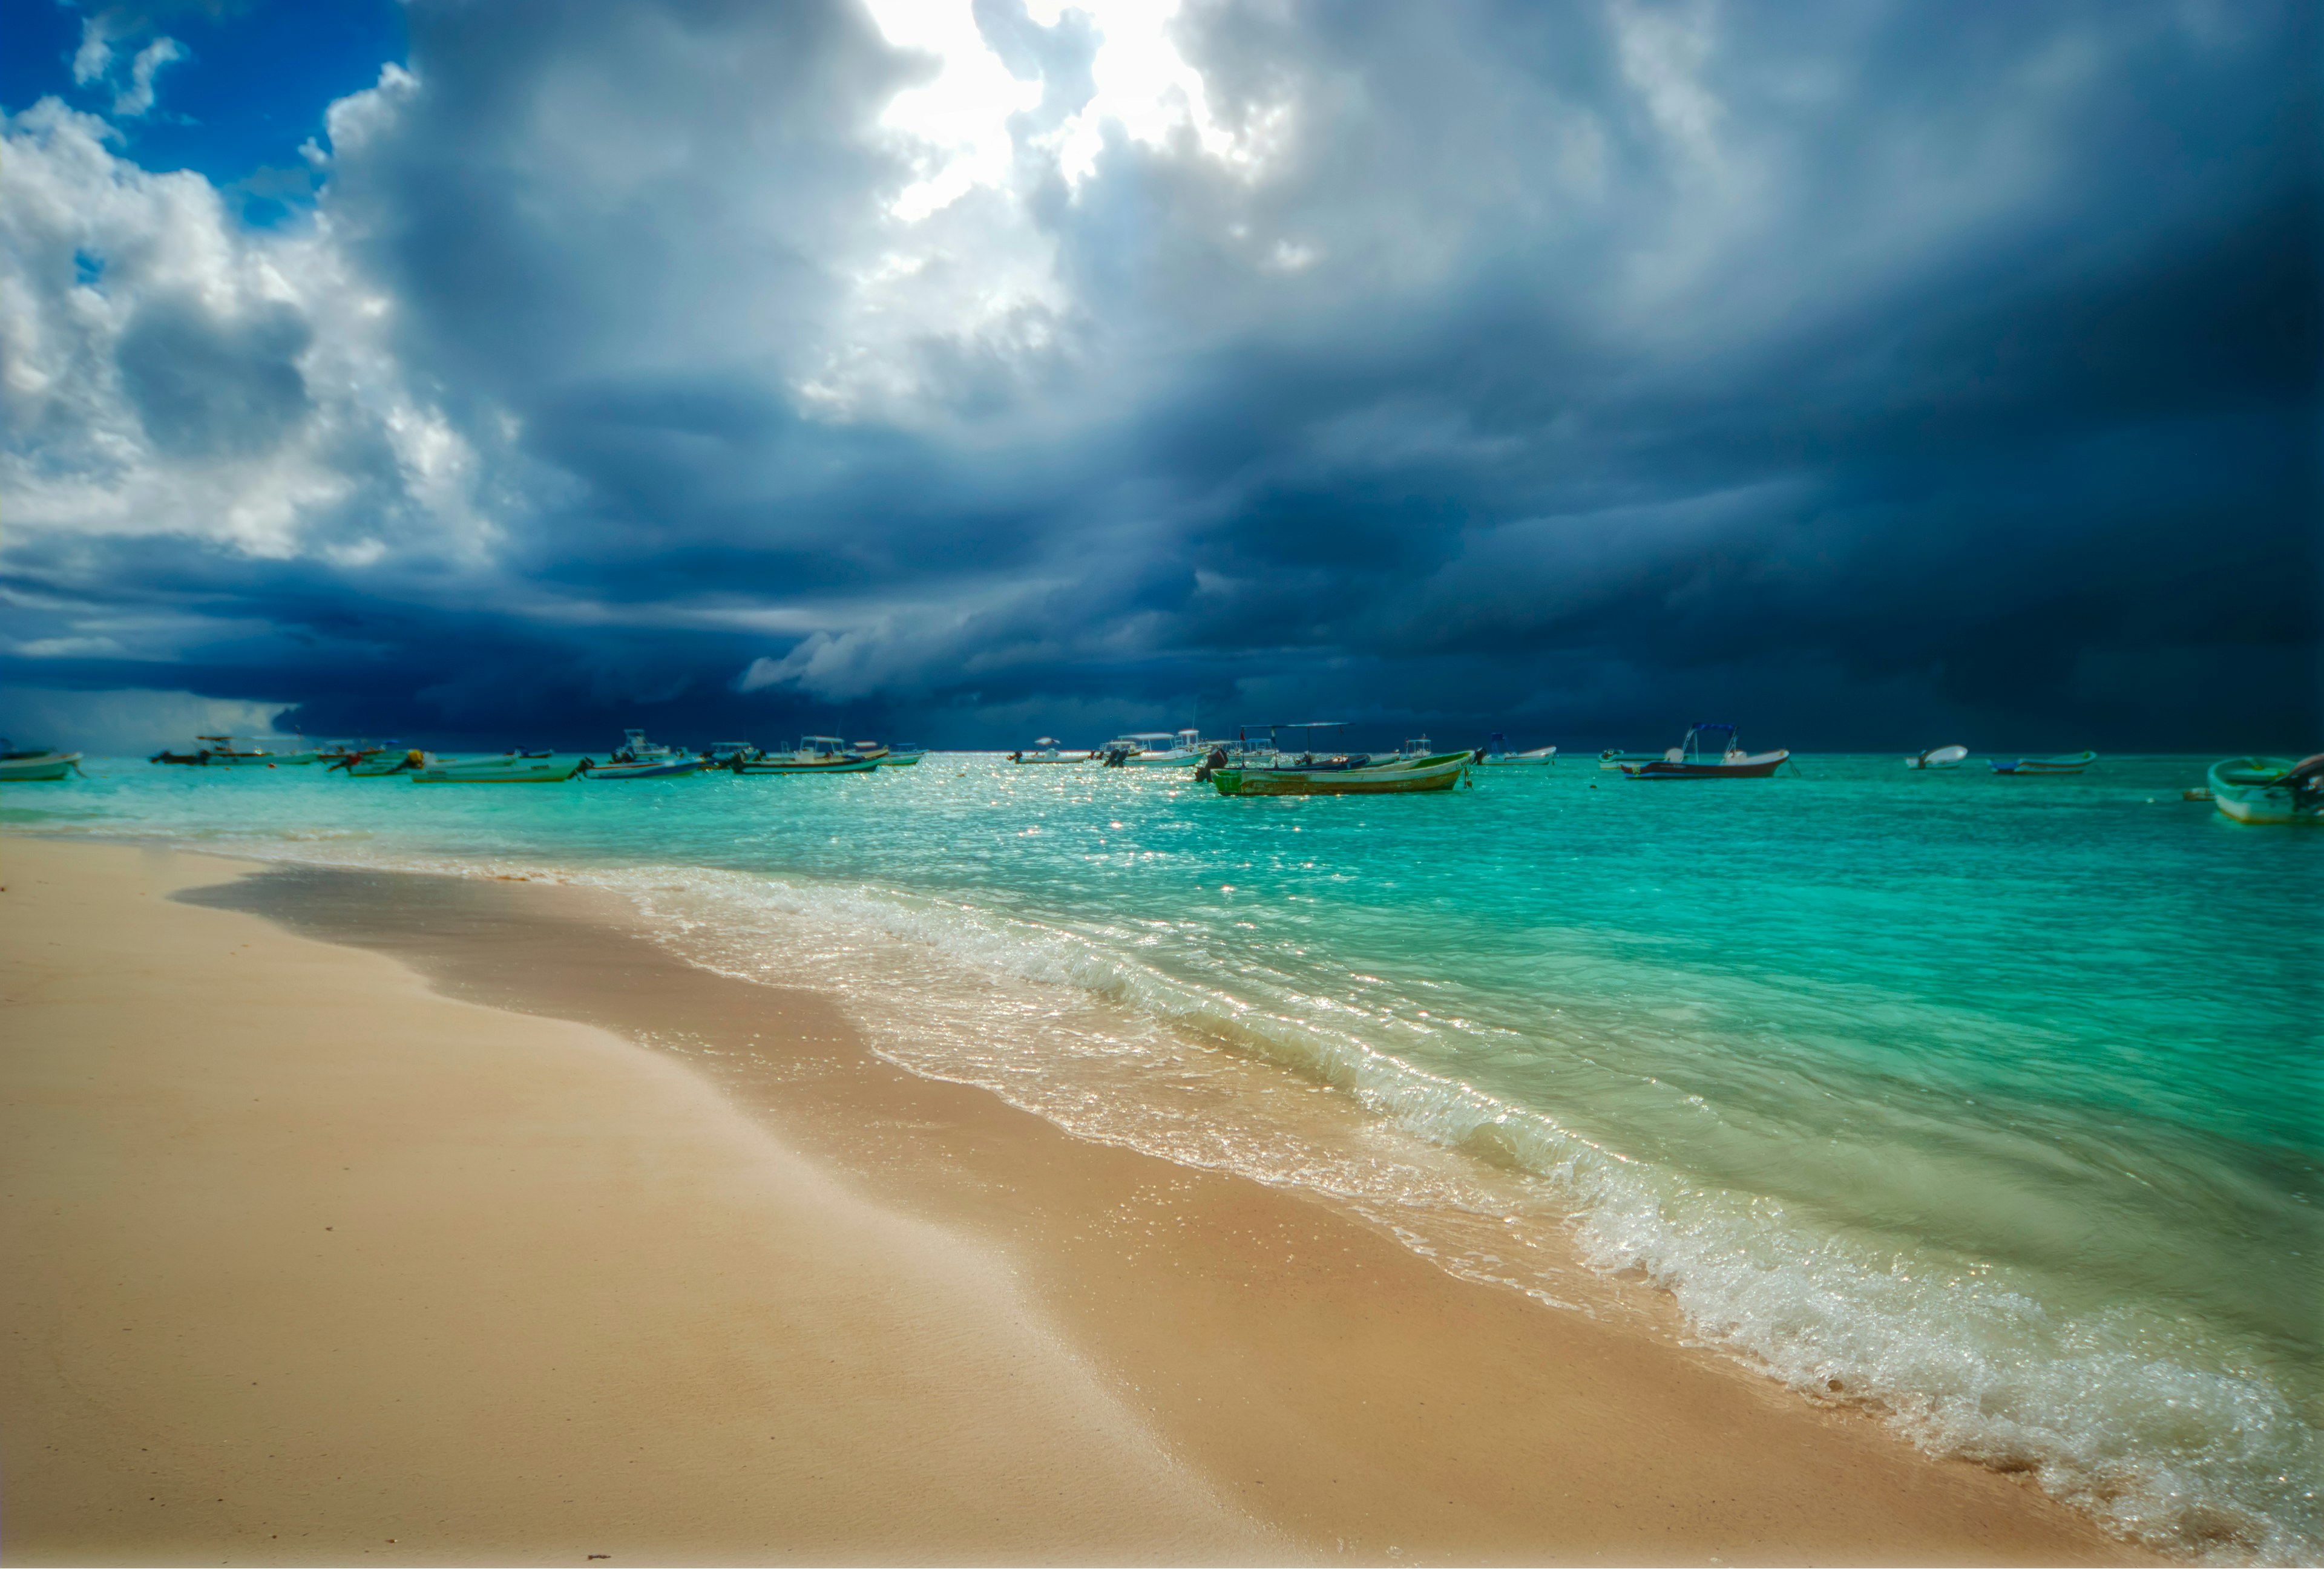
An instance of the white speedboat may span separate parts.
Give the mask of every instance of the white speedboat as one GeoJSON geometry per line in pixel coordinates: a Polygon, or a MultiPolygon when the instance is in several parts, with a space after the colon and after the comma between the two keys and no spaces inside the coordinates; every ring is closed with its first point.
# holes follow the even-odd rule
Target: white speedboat
{"type": "Polygon", "coordinates": [[[1130,767],[1192,767],[1203,758],[1199,732],[1192,728],[1172,733],[1132,733],[1109,742],[1098,751],[1107,766],[1130,767]]]}
{"type": "Polygon", "coordinates": [[[878,760],[859,756],[843,739],[827,736],[806,736],[789,752],[762,753],[728,764],[738,773],[753,775],[770,774],[830,774],[871,772],[879,767],[878,760]]]}
{"type": "Polygon", "coordinates": [[[1091,753],[1070,753],[1063,750],[1056,738],[1045,736],[1037,739],[1034,747],[1008,754],[1008,761],[1013,764],[1068,764],[1087,761],[1091,753]]]}
{"type": "Polygon", "coordinates": [[[927,753],[927,748],[912,743],[905,743],[890,748],[885,748],[877,761],[881,767],[890,768],[917,766],[927,753]]]}
{"type": "Polygon", "coordinates": [[[591,779],[611,780],[651,778],[677,777],[697,772],[710,765],[706,759],[663,744],[650,743],[641,729],[624,730],[624,744],[610,754],[607,762],[601,764],[584,757],[579,771],[591,779]]]}
{"type": "Polygon", "coordinates": [[[62,780],[69,772],[78,773],[81,754],[59,752],[51,748],[18,748],[4,738],[0,738],[0,782],[33,782],[62,780]]]}
{"type": "Polygon", "coordinates": [[[409,771],[410,780],[421,783],[535,783],[561,782],[571,779],[585,761],[580,755],[515,752],[480,757],[441,760],[429,754],[422,765],[409,771]]]}
{"type": "Polygon", "coordinates": [[[1959,767],[1969,755],[1968,748],[1960,745],[1949,745],[1933,749],[1904,759],[1904,767],[1914,770],[1946,770],[1959,767]]]}
{"type": "Polygon", "coordinates": [[[1475,758],[1477,766],[1496,767],[1547,766],[1554,764],[1557,750],[1554,745],[1523,751],[1513,751],[1508,748],[1502,733],[1491,733],[1486,745],[1475,758]]]}

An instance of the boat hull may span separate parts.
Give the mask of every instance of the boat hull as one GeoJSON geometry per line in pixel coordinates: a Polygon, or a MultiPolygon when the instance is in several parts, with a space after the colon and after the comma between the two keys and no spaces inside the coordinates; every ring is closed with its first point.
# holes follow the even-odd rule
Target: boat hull
{"type": "Polygon", "coordinates": [[[203,766],[243,768],[309,765],[318,761],[318,753],[311,752],[291,753],[245,755],[210,753],[201,756],[203,766]]]}
{"type": "Polygon", "coordinates": [[[678,777],[701,771],[709,765],[700,758],[692,758],[674,761],[649,763],[612,763],[596,765],[585,771],[589,779],[598,780],[610,780],[678,777]]]}
{"type": "Polygon", "coordinates": [[[911,767],[918,764],[925,754],[920,752],[904,753],[890,752],[877,760],[879,766],[886,768],[911,767]]]}
{"type": "Polygon", "coordinates": [[[1485,767],[1536,767],[1553,765],[1555,759],[1556,748],[1551,747],[1518,753],[1488,754],[1477,760],[1475,766],[1485,767]]]}
{"type": "Polygon", "coordinates": [[[1995,760],[1989,762],[1990,771],[1998,774],[2021,775],[2066,775],[2081,773],[2098,760],[2096,752],[2086,752],[2078,756],[2030,759],[2022,758],[2007,764],[1995,760]]]}
{"type": "Polygon", "coordinates": [[[40,782],[62,780],[71,772],[77,771],[81,753],[61,754],[51,753],[40,756],[0,759],[0,782],[40,782]]]}
{"type": "Polygon", "coordinates": [[[1787,750],[1728,762],[1711,763],[1658,759],[1645,763],[1623,765],[1622,771],[1628,779],[1641,780],[1713,780],[1764,779],[1771,777],[1790,757],[1787,750]]]}
{"type": "Polygon", "coordinates": [[[581,758],[551,756],[543,758],[495,759],[429,765],[411,771],[409,776],[414,783],[514,784],[562,782],[571,779],[579,768],[581,758]]]}
{"type": "Polygon", "coordinates": [[[804,763],[788,761],[755,761],[743,762],[735,769],[736,772],[748,775],[809,775],[871,772],[881,765],[876,760],[851,759],[844,761],[822,763],[804,763]]]}
{"type": "Polygon", "coordinates": [[[2227,760],[2212,765],[2208,776],[2210,797],[2218,812],[2234,821],[2253,826],[2324,826],[2324,798],[2303,797],[2289,784],[2275,782],[2294,767],[2291,760],[2253,757],[2227,760]]]}
{"type": "Polygon", "coordinates": [[[1213,771],[1211,781],[1222,796],[1262,796],[1360,795],[1425,793],[1452,789],[1465,779],[1471,755],[1464,752],[1375,768],[1343,769],[1255,768],[1220,768],[1213,771]]]}

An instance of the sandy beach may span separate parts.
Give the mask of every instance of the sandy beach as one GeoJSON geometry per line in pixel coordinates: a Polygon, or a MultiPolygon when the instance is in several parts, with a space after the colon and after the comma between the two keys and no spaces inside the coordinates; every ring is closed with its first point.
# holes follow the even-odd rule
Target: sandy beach
{"type": "Polygon", "coordinates": [[[8,1259],[0,1388],[0,1555],[7,1562],[905,1562],[1115,1561],[2094,1563],[2140,1558],[2019,1479],[1921,1455],[1861,1414],[1815,1408],[1734,1363],[1629,1322],[1563,1312],[1448,1275],[1325,1201],[1077,1140],[975,1089],[915,1078],[873,1057],[830,1001],[692,969],[646,938],[610,898],[532,884],[257,867],[180,853],[10,838],[0,850],[0,1253],[8,1259]]]}

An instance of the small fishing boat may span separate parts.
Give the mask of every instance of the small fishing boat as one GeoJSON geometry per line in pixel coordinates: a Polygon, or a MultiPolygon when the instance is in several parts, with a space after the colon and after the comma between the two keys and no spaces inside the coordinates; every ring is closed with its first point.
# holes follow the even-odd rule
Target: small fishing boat
{"type": "Polygon", "coordinates": [[[1554,764],[1557,748],[1553,745],[1520,752],[1508,749],[1502,733],[1491,733],[1486,745],[1476,757],[1476,765],[1489,767],[1547,766],[1554,764]]]}
{"type": "Polygon", "coordinates": [[[711,764],[706,758],[648,741],[641,729],[624,730],[624,743],[602,765],[585,756],[577,770],[592,780],[621,780],[678,777],[700,771],[711,764]]]}
{"type": "Polygon", "coordinates": [[[1097,751],[1105,767],[1192,767],[1204,756],[1199,746],[1199,731],[1191,728],[1174,733],[1132,733],[1109,742],[1097,751]]]}
{"type": "Polygon", "coordinates": [[[1949,745],[1932,749],[1904,759],[1904,767],[1914,770],[1947,770],[1959,767],[1969,756],[1968,748],[1959,745],[1949,745]]]}
{"type": "Polygon", "coordinates": [[[429,756],[422,765],[408,772],[413,783],[532,783],[562,782],[572,778],[585,760],[579,755],[512,752],[502,754],[475,758],[440,760],[429,756]]]}
{"type": "Polygon", "coordinates": [[[1033,747],[1008,754],[1008,761],[1013,764],[1067,764],[1087,761],[1092,753],[1068,753],[1063,751],[1056,738],[1044,736],[1038,739],[1033,747]]]}
{"type": "Polygon", "coordinates": [[[1213,749],[1195,771],[1196,782],[1211,782],[1222,796],[1286,796],[1424,793],[1451,789],[1465,781],[1475,753],[1470,751],[1414,754],[1405,752],[1379,756],[1316,748],[1317,734],[1345,728],[1340,721],[1246,726],[1268,731],[1268,743],[1256,747],[1247,741],[1240,756],[1223,745],[1213,749]]]}
{"type": "Polygon", "coordinates": [[[399,752],[385,748],[359,757],[346,759],[331,766],[353,778],[385,778],[413,771],[433,762],[431,754],[417,748],[399,752]]]}
{"type": "Polygon", "coordinates": [[[1629,752],[1609,747],[1599,755],[1599,767],[1601,771],[1620,771],[1628,765],[1646,763],[1657,761],[1659,754],[1640,752],[1629,752]]]}
{"type": "Polygon", "coordinates": [[[38,782],[61,780],[69,773],[79,773],[80,752],[60,752],[49,748],[19,748],[5,738],[0,738],[0,782],[38,782]]]}
{"type": "Polygon", "coordinates": [[[2021,758],[2010,762],[1989,759],[1990,771],[1997,774],[2033,775],[2076,774],[2084,771],[2098,759],[2094,751],[2086,751],[2080,753],[2045,758],[2021,758]]]}
{"type": "Polygon", "coordinates": [[[909,767],[918,765],[927,753],[927,748],[912,743],[905,743],[884,751],[878,760],[880,766],[887,768],[909,767]]]}
{"type": "Polygon", "coordinates": [[[1663,757],[1643,762],[1621,764],[1621,771],[1628,779],[1645,780],[1710,779],[1758,779],[1771,777],[1791,756],[1786,749],[1755,754],[1742,752],[1734,725],[1701,721],[1690,728],[1682,745],[1669,749],[1663,757]]]}
{"type": "Polygon", "coordinates": [[[878,761],[858,755],[840,737],[806,736],[790,752],[777,753],[760,752],[752,757],[736,759],[727,765],[739,774],[830,774],[871,772],[879,767],[878,761]]]}
{"type": "Polygon", "coordinates": [[[317,761],[318,752],[305,747],[301,740],[270,737],[239,737],[226,735],[204,735],[195,738],[204,744],[190,753],[175,753],[165,751],[152,757],[152,762],[212,767],[266,767],[311,764],[317,761]]]}
{"type": "Polygon", "coordinates": [[[873,741],[858,741],[853,742],[851,749],[856,755],[879,761],[884,759],[891,750],[885,744],[873,741]]]}
{"type": "Polygon", "coordinates": [[[2324,752],[2294,762],[2282,758],[2246,757],[2224,760],[2212,765],[2208,774],[2210,797],[2218,812],[2241,823],[2255,825],[2324,825],[2324,752]]]}

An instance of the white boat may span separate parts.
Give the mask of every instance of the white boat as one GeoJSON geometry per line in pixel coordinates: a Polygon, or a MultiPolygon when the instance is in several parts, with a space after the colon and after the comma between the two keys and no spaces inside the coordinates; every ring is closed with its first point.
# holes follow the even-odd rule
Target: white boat
{"type": "Polygon", "coordinates": [[[48,748],[18,748],[4,738],[0,738],[0,782],[34,782],[61,780],[70,772],[78,774],[81,753],[62,753],[48,748]]]}
{"type": "Polygon", "coordinates": [[[851,750],[858,756],[869,759],[876,762],[883,760],[889,753],[890,749],[884,743],[874,741],[857,740],[852,743],[851,750]]]}
{"type": "Polygon", "coordinates": [[[915,744],[907,743],[882,750],[883,753],[877,760],[881,767],[889,768],[917,766],[927,753],[927,748],[915,744]]]}
{"type": "Polygon", "coordinates": [[[728,764],[740,774],[829,774],[871,772],[879,767],[878,760],[861,757],[843,739],[827,736],[806,736],[790,752],[762,753],[728,764]]]}
{"type": "Polygon", "coordinates": [[[1056,738],[1045,736],[1038,739],[1032,748],[1008,754],[1008,761],[1013,764],[1068,764],[1087,761],[1092,753],[1069,753],[1062,750],[1056,738]]]}
{"type": "Polygon", "coordinates": [[[1557,748],[1553,745],[1520,752],[1508,750],[1502,733],[1491,733],[1486,745],[1475,759],[1477,766],[1496,767],[1545,766],[1554,765],[1557,748]]]}
{"type": "Polygon", "coordinates": [[[1914,770],[1946,770],[1959,767],[1969,755],[1968,748],[1960,745],[1949,745],[1933,749],[1904,759],[1904,767],[1914,770]]]}
{"type": "Polygon", "coordinates": [[[1203,758],[1199,732],[1191,728],[1173,733],[1132,733],[1109,742],[1098,751],[1107,766],[1128,767],[1192,767],[1203,758]]]}
{"type": "Polygon", "coordinates": [[[667,745],[650,743],[641,729],[624,730],[625,743],[613,752],[604,765],[584,757],[578,770],[591,779],[612,780],[647,778],[678,777],[696,772],[709,766],[707,760],[667,745]]]}
{"type": "Polygon", "coordinates": [[[410,771],[409,777],[415,783],[543,783],[566,781],[577,772],[584,759],[576,754],[510,752],[483,757],[440,760],[429,753],[421,766],[410,771]]]}
{"type": "Polygon", "coordinates": [[[1601,771],[1622,771],[1627,765],[1644,764],[1656,761],[1665,755],[1662,753],[1643,753],[1628,752],[1609,747],[1600,754],[1599,767],[1601,771]]]}

